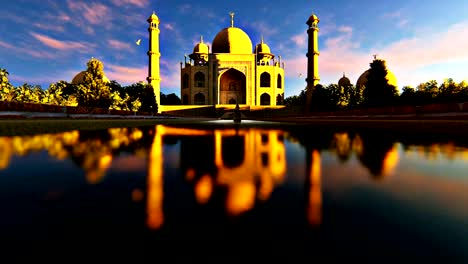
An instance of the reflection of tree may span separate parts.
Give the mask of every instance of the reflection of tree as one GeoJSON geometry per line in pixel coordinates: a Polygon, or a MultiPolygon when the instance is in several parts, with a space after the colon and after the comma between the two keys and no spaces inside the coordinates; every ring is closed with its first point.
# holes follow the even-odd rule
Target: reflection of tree
{"type": "Polygon", "coordinates": [[[94,184],[101,181],[110,165],[114,156],[123,151],[146,156],[149,148],[148,139],[145,135],[153,132],[150,128],[112,128],[107,130],[89,131],[73,131],[55,134],[50,134],[27,136],[0,137],[0,169],[6,169],[13,155],[24,156],[28,154],[45,150],[50,156],[60,160],[69,158],[77,165],[84,170],[88,183],[94,184]]]}
{"type": "Polygon", "coordinates": [[[396,138],[387,132],[367,131],[361,131],[359,134],[362,147],[360,147],[361,151],[357,156],[361,162],[370,172],[375,178],[380,178],[385,176],[390,173],[398,161],[398,154],[395,147],[396,138]]]}
{"type": "Polygon", "coordinates": [[[348,161],[352,153],[352,146],[353,148],[352,142],[353,136],[346,132],[343,132],[339,133],[335,133],[333,139],[331,146],[331,148],[336,150],[336,154],[340,161],[344,162],[348,161]]]}
{"type": "Polygon", "coordinates": [[[368,169],[372,176],[378,178],[390,174],[395,166],[398,162],[398,153],[395,147],[395,143],[397,142],[397,138],[388,132],[384,131],[362,129],[352,132],[342,132],[346,129],[337,128],[333,129],[311,127],[308,129],[303,129],[291,132],[290,136],[294,138],[304,146],[308,155],[314,150],[316,151],[327,150],[335,153],[338,159],[343,162],[348,162],[353,152],[364,166],[368,169]]]}

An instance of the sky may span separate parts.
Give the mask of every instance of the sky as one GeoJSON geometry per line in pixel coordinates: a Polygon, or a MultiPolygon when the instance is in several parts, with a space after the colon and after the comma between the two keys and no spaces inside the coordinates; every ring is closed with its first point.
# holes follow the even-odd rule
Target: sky
{"type": "Polygon", "coordinates": [[[306,1],[258,0],[245,1],[235,0],[210,1],[206,0],[191,1],[175,0],[16,0],[2,2],[0,13],[0,67],[8,70],[11,83],[16,86],[26,83],[41,86],[45,89],[52,83],[60,80],[71,81],[75,74],[86,69],[86,62],[93,57],[103,61],[105,74],[110,79],[126,85],[146,80],[148,63],[148,18],[154,11],[160,20],[161,90],[164,94],[174,93],[180,96],[180,61],[184,61],[184,54],[190,54],[201,35],[209,46],[217,33],[230,25],[229,12],[234,12],[234,26],[241,28],[249,35],[254,45],[259,43],[262,35],[274,55],[280,55],[285,63],[285,97],[297,94],[306,87],[307,18],[313,13],[319,17],[319,65],[320,83],[326,85],[337,82],[344,72],[354,85],[358,77],[368,68],[374,54],[387,61],[387,66],[397,77],[399,89],[435,79],[440,83],[446,78],[453,78],[457,83],[468,78],[468,0],[432,0],[355,0],[351,1],[337,0],[306,1]],[[141,45],[134,43],[141,38],[141,45]]]}

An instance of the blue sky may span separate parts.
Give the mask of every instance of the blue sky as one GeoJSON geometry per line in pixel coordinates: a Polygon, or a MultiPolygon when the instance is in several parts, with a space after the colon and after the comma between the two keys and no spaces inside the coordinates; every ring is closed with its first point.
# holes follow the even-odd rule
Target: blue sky
{"type": "Polygon", "coordinates": [[[374,54],[387,61],[387,65],[397,76],[399,89],[406,85],[415,86],[420,83],[434,79],[440,82],[449,77],[459,82],[468,78],[468,0],[434,1],[407,0],[381,1],[360,0],[346,1],[342,0],[302,1],[259,0],[245,1],[234,0],[212,1],[203,0],[193,1],[171,0],[160,1],[150,0],[43,0],[17,0],[2,2],[0,13],[0,67],[9,70],[11,83],[16,86],[26,82],[47,88],[51,82],[62,80],[70,81],[76,73],[86,69],[86,63],[92,56],[104,62],[104,70],[109,78],[125,85],[145,80],[147,73],[148,25],[146,20],[154,10],[161,20],[160,29],[162,92],[180,94],[180,63],[186,54],[190,54],[201,35],[209,45],[217,33],[230,24],[229,12],[235,12],[235,25],[247,33],[255,45],[262,35],[274,54],[281,55],[286,65],[286,85],[285,96],[297,94],[305,87],[306,63],[306,20],[313,12],[320,18],[319,47],[319,71],[322,84],[336,83],[344,71],[354,84],[360,74],[367,70],[374,54]],[[137,39],[141,39],[141,45],[134,44],[137,39]]]}

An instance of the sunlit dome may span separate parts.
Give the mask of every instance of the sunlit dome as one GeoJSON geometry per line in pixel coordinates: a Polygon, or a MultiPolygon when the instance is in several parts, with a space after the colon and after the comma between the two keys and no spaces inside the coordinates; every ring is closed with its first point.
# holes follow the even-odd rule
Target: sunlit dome
{"type": "MultiPolygon", "coordinates": [[[[74,84],[80,84],[84,82],[84,78],[86,71],[82,71],[75,75],[76,76],[72,79],[71,83],[74,84]]],[[[110,81],[104,74],[103,79],[103,81],[107,83],[111,82],[110,81]]]]}
{"type": "Polygon", "coordinates": [[[196,44],[193,50],[193,54],[208,54],[209,52],[209,50],[208,45],[203,42],[203,38],[201,38],[199,43],[196,44]]]}
{"type": "Polygon", "coordinates": [[[156,12],[153,12],[151,16],[149,17],[147,21],[150,22],[154,20],[159,20],[158,16],[154,13],[156,12]]]}
{"type": "MultiPolygon", "coordinates": [[[[370,72],[370,69],[361,74],[356,83],[356,87],[359,88],[364,87],[367,81],[367,78],[370,72]]],[[[387,79],[389,84],[395,86],[397,89],[398,92],[400,90],[398,90],[396,75],[395,77],[394,73],[387,69],[387,73],[386,78],[387,79]]]]}
{"type": "Polygon", "coordinates": [[[249,37],[244,31],[239,28],[235,27],[228,27],[220,31],[215,37],[212,43],[212,53],[221,53],[244,54],[252,54],[252,43],[249,37]]]}
{"type": "Polygon", "coordinates": [[[255,48],[255,51],[254,52],[259,54],[263,53],[267,54],[271,54],[271,51],[268,45],[262,42],[258,44],[257,44],[255,48]]]}

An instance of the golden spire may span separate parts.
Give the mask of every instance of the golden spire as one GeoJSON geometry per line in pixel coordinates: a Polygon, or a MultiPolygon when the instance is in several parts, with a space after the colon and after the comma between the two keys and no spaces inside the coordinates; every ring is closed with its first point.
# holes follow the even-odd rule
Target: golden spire
{"type": "Polygon", "coordinates": [[[231,17],[231,27],[234,27],[234,17],[235,13],[234,12],[230,12],[229,14],[231,17]]]}

